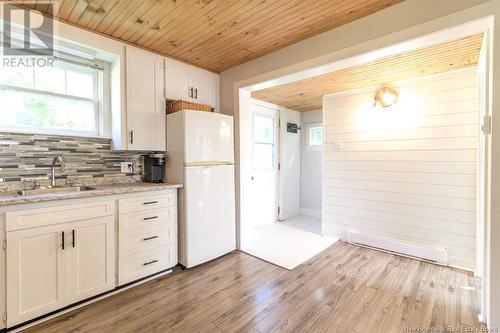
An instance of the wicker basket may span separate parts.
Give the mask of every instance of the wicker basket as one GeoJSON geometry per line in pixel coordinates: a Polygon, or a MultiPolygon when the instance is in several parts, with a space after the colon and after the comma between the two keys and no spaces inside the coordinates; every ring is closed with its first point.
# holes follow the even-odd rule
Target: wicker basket
{"type": "Polygon", "coordinates": [[[166,108],[166,110],[167,114],[176,112],[182,110],[194,110],[199,111],[212,112],[212,107],[209,105],[190,102],[182,100],[177,100],[179,101],[174,101],[170,103],[167,103],[166,108]]]}

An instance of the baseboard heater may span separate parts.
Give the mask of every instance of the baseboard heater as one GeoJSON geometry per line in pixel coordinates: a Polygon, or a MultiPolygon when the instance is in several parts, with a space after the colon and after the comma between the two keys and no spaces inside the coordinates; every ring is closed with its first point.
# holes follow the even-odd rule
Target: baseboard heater
{"type": "Polygon", "coordinates": [[[359,232],[350,231],[348,234],[348,242],[377,249],[396,253],[433,262],[438,264],[448,266],[448,253],[447,249],[439,248],[435,248],[424,246],[376,235],[359,232]]]}

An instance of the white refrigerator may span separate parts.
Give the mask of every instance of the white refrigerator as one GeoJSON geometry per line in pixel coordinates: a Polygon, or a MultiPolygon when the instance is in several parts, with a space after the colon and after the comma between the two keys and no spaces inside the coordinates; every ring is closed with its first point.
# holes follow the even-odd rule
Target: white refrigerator
{"type": "Polygon", "coordinates": [[[167,158],[166,165],[166,178],[167,182],[184,184],[179,197],[179,262],[184,266],[189,268],[214,259],[234,250],[236,246],[235,219],[234,153],[233,128],[233,118],[223,114],[188,110],[184,110],[167,115],[166,138],[167,158]]]}

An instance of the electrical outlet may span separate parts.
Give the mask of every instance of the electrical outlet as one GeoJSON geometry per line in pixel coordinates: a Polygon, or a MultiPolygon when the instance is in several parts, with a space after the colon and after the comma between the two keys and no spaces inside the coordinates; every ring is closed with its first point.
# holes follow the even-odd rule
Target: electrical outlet
{"type": "Polygon", "coordinates": [[[132,169],[131,165],[134,165],[134,162],[130,161],[126,162],[121,162],[121,173],[132,173],[132,169]]]}

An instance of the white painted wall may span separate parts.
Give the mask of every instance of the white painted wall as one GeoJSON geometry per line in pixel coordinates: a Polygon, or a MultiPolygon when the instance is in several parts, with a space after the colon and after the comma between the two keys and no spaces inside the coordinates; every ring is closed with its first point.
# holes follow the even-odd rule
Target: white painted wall
{"type": "Polygon", "coordinates": [[[279,201],[280,213],[279,218],[285,220],[300,214],[301,202],[301,131],[294,133],[287,132],[287,123],[294,123],[301,126],[301,116],[300,112],[284,108],[281,108],[280,115],[280,149],[279,194],[279,201]]]}
{"type": "Polygon", "coordinates": [[[401,95],[396,106],[386,109],[372,107],[375,88],[325,96],[323,106],[325,131],[324,200],[323,233],[347,239],[347,231],[364,232],[431,247],[448,249],[450,265],[471,270],[475,270],[476,256],[476,179],[479,120],[478,111],[478,76],[476,67],[397,83],[401,95]]]}
{"type": "Polygon", "coordinates": [[[301,115],[302,128],[301,139],[301,210],[303,215],[321,216],[322,204],[322,180],[323,150],[323,146],[312,148],[307,146],[307,128],[308,124],[318,123],[322,123],[322,110],[313,110],[315,111],[302,112],[301,115]]]}

